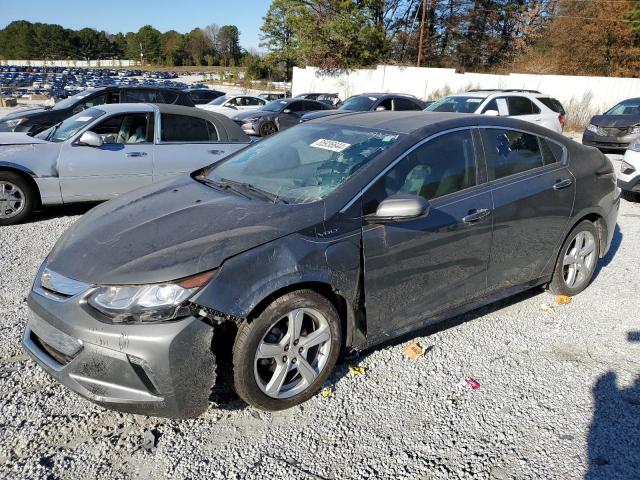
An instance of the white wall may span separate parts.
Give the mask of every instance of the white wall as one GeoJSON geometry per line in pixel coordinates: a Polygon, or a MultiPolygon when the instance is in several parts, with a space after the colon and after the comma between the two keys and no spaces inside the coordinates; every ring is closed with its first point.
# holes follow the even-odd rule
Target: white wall
{"type": "Polygon", "coordinates": [[[405,67],[379,65],[377,68],[355,70],[335,75],[331,74],[323,74],[313,67],[294,68],[293,74],[292,91],[293,95],[308,92],[338,93],[343,100],[353,94],[369,92],[390,92],[411,94],[426,100],[441,96],[445,93],[461,92],[473,88],[519,88],[537,90],[557,98],[568,110],[579,103],[588,103],[589,113],[593,114],[604,111],[625,98],[640,97],[640,78],[621,78],[574,76],[521,74],[499,75],[470,73],[458,74],[452,69],[405,67]]]}
{"type": "Polygon", "coordinates": [[[133,67],[139,65],[139,62],[134,60],[70,60],[0,60],[0,65],[27,66],[48,66],[71,67],[133,67]]]}

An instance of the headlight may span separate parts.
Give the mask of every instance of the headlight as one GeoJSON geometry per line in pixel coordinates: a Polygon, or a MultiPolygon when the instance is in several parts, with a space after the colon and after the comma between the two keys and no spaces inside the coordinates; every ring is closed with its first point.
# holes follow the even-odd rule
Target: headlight
{"type": "Polygon", "coordinates": [[[599,134],[600,134],[600,129],[598,126],[591,124],[590,123],[587,127],[587,130],[594,133],[599,134]]]}
{"type": "Polygon", "coordinates": [[[640,152],[640,139],[636,139],[629,144],[628,149],[636,152],[640,152]]]}
{"type": "Polygon", "coordinates": [[[639,134],[640,132],[640,125],[636,126],[634,126],[630,128],[628,132],[631,134],[639,134]]]}
{"type": "Polygon", "coordinates": [[[169,320],[190,314],[190,308],[185,302],[213,277],[214,272],[208,272],[173,283],[142,285],[100,286],[91,291],[87,299],[88,304],[97,310],[110,317],[115,323],[130,322],[152,322],[169,320]]]}
{"type": "Polygon", "coordinates": [[[15,119],[7,120],[3,122],[8,128],[14,128],[21,124],[26,123],[29,119],[24,117],[23,118],[19,118],[15,119]]]}
{"type": "Polygon", "coordinates": [[[261,118],[259,117],[251,117],[253,118],[248,118],[244,120],[244,123],[253,123],[259,120],[261,118]]]}

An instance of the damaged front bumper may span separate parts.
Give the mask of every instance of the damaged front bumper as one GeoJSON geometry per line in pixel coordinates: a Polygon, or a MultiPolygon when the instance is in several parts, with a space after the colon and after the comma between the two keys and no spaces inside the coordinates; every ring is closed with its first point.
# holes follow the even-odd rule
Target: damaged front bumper
{"type": "Polygon", "coordinates": [[[214,328],[203,320],[192,316],[178,320],[151,324],[115,324],[100,320],[78,296],[60,300],[32,291],[28,298],[30,317],[23,336],[23,345],[30,356],[48,373],[61,383],[82,396],[104,407],[131,413],[155,416],[187,418],[198,416],[208,408],[211,389],[215,381],[215,359],[212,349],[214,328]]]}

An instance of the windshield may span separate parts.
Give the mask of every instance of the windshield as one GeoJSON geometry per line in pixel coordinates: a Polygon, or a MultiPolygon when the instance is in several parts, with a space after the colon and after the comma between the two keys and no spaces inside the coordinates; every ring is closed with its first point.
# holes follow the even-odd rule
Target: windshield
{"type": "Polygon", "coordinates": [[[371,96],[359,96],[361,95],[348,98],[339,108],[340,109],[354,111],[369,111],[378,98],[371,96]]]}
{"type": "Polygon", "coordinates": [[[61,109],[65,109],[73,106],[81,100],[85,98],[91,94],[96,90],[86,90],[77,94],[67,98],[55,104],[52,109],[56,110],[61,109]]]}
{"type": "Polygon", "coordinates": [[[636,99],[632,100],[627,100],[620,103],[615,106],[605,113],[605,115],[640,115],[640,99],[636,99]]]}
{"type": "Polygon", "coordinates": [[[282,132],[252,145],[213,167],[207,174],[207,179],[213,182],[243,184],[267,193],[275,199],[297,204],[308,203],[323,199],[341,185],[359,169],[386,150],[399,138],[399,134],[370,129],[323,124],[304,124],[282,132]]]}
{"type": "Polygon", "coordinates": [[[56,143],[65,141],[73,136],[87,125],[91,123],[96,119],[105,114],[105,112],[96,108],[91,108],[83,111],[44,131],[36,135],[36,138],[38,138],[56,143]]]}
{"type": "Polygon", "coordinates": [[[474,113],[484,100],[482,97],[464,96],[449,96],[451,97],[446,97],[432,104],[426,108],[426,111],[439,112],[474,113]]]}
{"type": "Polygon", "coordinates": [[[225,102],[231,98],[230,96],[226,95],[219,97],[209,102],[209,105],[218,106],[222,105],[225,102]]]}
{"type": "Polygon", "coordinates": [[[260,109],[264,111],[276,112],[279,112],[289,103],[285,100],[276,100],[267,104],[260,109]]]}

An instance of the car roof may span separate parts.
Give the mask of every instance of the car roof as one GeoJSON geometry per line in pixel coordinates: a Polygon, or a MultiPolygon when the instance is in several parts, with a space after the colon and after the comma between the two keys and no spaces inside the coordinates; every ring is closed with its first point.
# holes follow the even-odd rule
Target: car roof
{"type": "Polygon", "coordinates": [[[349,112],[342,114],[323,117],[309,121],[308,123],[324,123],[345,126],[377,129],[402,134],[423,134],[431,131],[435,132],[458,127],[489,126],[524,129],[546,137],[563,138],[554,132],[531,123],[509,117],[499,117],[469,114],[443,112],[409,111],[383,111],[381,112],[349,112]]]}

